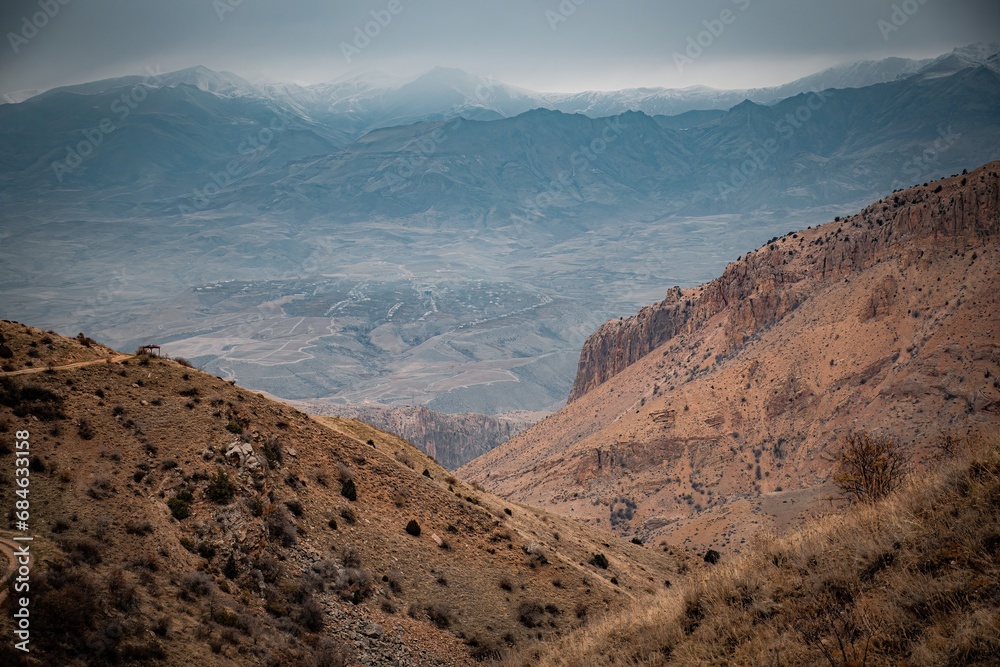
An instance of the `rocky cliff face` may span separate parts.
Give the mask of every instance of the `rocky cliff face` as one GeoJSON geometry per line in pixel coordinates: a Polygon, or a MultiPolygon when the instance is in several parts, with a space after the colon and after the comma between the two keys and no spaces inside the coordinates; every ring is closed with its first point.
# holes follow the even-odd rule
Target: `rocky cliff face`
{"type": "MultiPolygon", "coordinates": [[[[730,309],[724,355],[735,353],[748,340],[795,309],[809,291],[873,265],[912,241],[996,235],[997,231],[998,190],[995,177],[997,164],[964,179],[966,186],[945,189],[941,184],[932,184],[892,196],[865,209],[861,213],[841,221],[806,248],[789,248],[772,243],[728,266],[721,277],[696,290],[670,289],[664,300],[641,310],[638,314],[627,319],[607,322],[585,342],[569,401],[573,401],[614,376],[681,332],[692,333],[724,309],[730,309]]],[[[800,234],[789,234],[795,240],[800,234]]]]}
{"type": "Polygon", "coordinates": [[[511,499],[544,505],[631,536],[732,550],[761,525],[779,529],[831,506],[830,474],[843,436],[854,429],[888,433],[907,448],[916,464],[927,461],[944,436],[959,438],[1000,425],[1000,293],[996,288],[1000,256],[1000,168],[1000,161],[968,173],[896,193],[852,216],[775,239],[728,266],[719,278],[695,289],[671,290],[666,299],[629,319],[604,324],[585,346],[571,403],[522,434],[462,468],[459,473],[511,499]]]}
{"type": "Polygon", "coordinates": [[[432,411],[423,406],[406,406],[402,407],[384,406],[336,406],[331,409],[341,416],[357,419],[399,436],[418,446],[423,452],[435,458],[440,465],[453,470],[484,454],[528,428],[535,421],[526,416],[492,416],[473,413],[449,414],[432,411]]]}

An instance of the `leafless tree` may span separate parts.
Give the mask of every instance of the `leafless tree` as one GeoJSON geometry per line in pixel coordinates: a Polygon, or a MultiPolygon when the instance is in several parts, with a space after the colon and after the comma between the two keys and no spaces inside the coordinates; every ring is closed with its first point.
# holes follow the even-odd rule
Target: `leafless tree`
{"type": "Polygon", "coordinates": [[[844,440],[839,459],[838,469],[834,476],[834,481],[843,492],[854,500],[865,502],[874,502],[888,495],[900,485],[906,474],[908,460],[899,443],[890,437],[861,431],[848,434],[844,440]]]}

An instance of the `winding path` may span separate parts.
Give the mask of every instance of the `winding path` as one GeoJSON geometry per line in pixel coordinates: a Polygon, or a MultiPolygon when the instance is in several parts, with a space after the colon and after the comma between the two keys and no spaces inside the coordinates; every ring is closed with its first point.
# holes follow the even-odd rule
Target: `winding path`
{"type": "Polygon", "coordinates": [[[51,369],[57,371],[78,368],[93,365],[111,363],[118,363],[133,358],[134,355],[122,354],[118,355],[94,360],[78,362],[57,366],[48,366],[36,368],[28,368],[15,371],[5,372],[0,372],[0,376],[13,376],[40,373],[45,372],[51,369]]]}

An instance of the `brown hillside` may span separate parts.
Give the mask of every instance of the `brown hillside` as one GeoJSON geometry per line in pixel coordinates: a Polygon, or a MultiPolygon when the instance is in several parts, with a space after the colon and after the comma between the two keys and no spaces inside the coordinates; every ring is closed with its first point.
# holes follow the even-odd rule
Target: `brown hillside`
{"type": "Polygon", "coordinates": [[[44,331],[9,321],[0,321],[0,374],[23,373],[46,368],[51,365],[64,365],[97,361],[120,356],[116,352],[105,346],[95,342],[82,334],[72,339],[66,338],[51,331],[44,331]]]}
{"type": "Polygon", "coordinates": [[[1000,443],[995,436],[978,442],[934,474],[916,478],[896,494],[875,505],[860,505],[839,516],[827,517],[785,537],[761,539],[749,555],[662,595],[657,601],[609,618],[548,645],[516,654],[503,663],[511,667],[622,667],[640,665],[688,666],[719,665],[847,666],[852,665],[923,667],[997,665],[1000,658],[1000,443]]]}
{"type": "Polygon", "coordinates": [[[1000,294],[995,287],[1000,274],[1000,163],[992,163],[974,172],[898,193],[866,208],[861,214],[780,238],[730,265],[720,278],[699,288],[671,292],[665,300],[626,321],[606,323],[584,346],[573,401],[563,410],[459,471],[497,494],[652,540],[661,538],[699,548],[736,549],[749,534],[765,526],[785,527],[830,508],[830,463],[838,439],[853,428],[885,431],[901,439],[919,463],[927,445],[944,433],[958,435],[1000,419],[1000,294]]]}
{"type": "MultiPolygon", "coordinates": [[[[504,647],[556,636],[578,626],[587,618],[649,596],[686,566],[679,556],[595,533],[577,522],[503,501],[459,481],[405,441],[353,420],[313,417],[173,361],[142,357],[0,377],[0,507],[13,508],[14,434],[23,429],[31,430],[32,640],[32,664],[391,665],[467,665],[504,647]],[[596,552],[608,557],[607,570],[589,563],[596,552]],[[406,532],[411,519],[421,527],[419,536],[406,532]],[[356,487],[356,499],[349,499],[347,479],[356,487]]],[[[57,349],[79,344],[8,322],[0,328],[6,338],[51,336],[57,349]]],[[[0,631],[11,637],[11,614],[4,612],[0,631]]],[[[14,655],[6,641],[0,663],[13,665],[14,655]]]]}

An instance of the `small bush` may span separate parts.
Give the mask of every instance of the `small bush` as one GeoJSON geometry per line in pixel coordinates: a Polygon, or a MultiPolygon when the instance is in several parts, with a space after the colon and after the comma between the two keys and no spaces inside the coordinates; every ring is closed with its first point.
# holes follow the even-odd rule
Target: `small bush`
{"type": "Polygon", "coordinates": [[[103,547],[102,543],[92,538],[83,537],[75,540],[63,542],[60,546],[69,554],[70,562],[77,564],[84,563],[88,565],[99,565],[102,561],[101,552],[103,547]]]}
{"type": "Polygon", "coordinates": [[[323,612],[323,606],[314,598],[309,596],[294,613],[294,620],[312,632],[318,632],[322,630],[324,625],[323,612]]]}
{"type": "Polygon", "coordinates": [[[419,524],[415,519],[411,519],[406,526],[405,531],[410,535],[416,537],[420,536],[421,532],[421,528],[419,524]]]}
{"type": "Polygon", "coordinates": [[[0,377],[0,406],[5,406],[13,409],[15,416],[22,418],[33,416],[42,421],[52,421],[66,418],[62,411],[63,397],[44,387],[32,384],[21,385],[14,378],[0,377]]]}
{"type": "Polygon", "coordinates": [[[517,614],[518,621],[527,628],[532,629],[540,626],[543,623],[544,609],[538,602],[525,602],[521,603],[518,607],[517,614]]]}
{"type": "Polygon", "coordinates": [[[708,549],[704,555],[704,560],[706,563],[714,565],[718,563],[721,558],[721,554],[717,551],[713,549],[708,549]]]}
{"type": "Polygon", "coordinates": [[[281,441],[276,438],[270,438],[264,442],[262,449],[263,453],[268,463],[271,467],[275,467],[279,465],[283,462],[283,446],[281,441]]]}
{"type": "Polygon", "coordinates": [[[188,518],[190,515],[190,502],[184,500],[176,496],[167,500],[167,505],[170,510],[173,517],[178,520],[182,520],[188,518]]]}
{"type": "Polygon", "coordinates": [[[231,580],[236,578],[239,573],[238,567],[234,557],[231,553],[222,569],[222,573],[226,578],[231,580]]]}
{"type": "Polygon", "coordinates": [[[425,609],[429,619],[438,627],[444,629],[450,627],[452,620],[452,613],[450,608],[446,605],[442,603],[435,603],[427,606],[425,609]]]}
{"type": "Polygon", "coordinates": [[[77,424],[76,433],[85,440],[94,440],[94,427],[85,419],[81,419],[79,424],[77,424]]]}
{"type": "Polygon", "coordinates": [[[609,562],[606,556],[601,553],[597,553],[592,556],[590,563],[596,567],[606,570],[609,566],[609,562]]]}
{"type": "Polygon", "coordinates": [[[153,533],[154,531],[152,524],[147,521],[139,523],[132,523],[126,524],[125,530],[127,534],[141,536],[145,536],[153,533]]]}
{"type": "Polygon", "coordinates": [[[212,591],[214,587],[214,583],[210,576],[202,572],[188,572],[182,579],[181,585],[184,592],[194,597],[203,597],[209,595],[212,591]]]}
{"type": "Polygon", "coordinates": [[[260,517],[263,515],[264,507],[263,501],[259,498],[253,497],[247,500],[247,507],[253,517],[260,517]]]}
{"type": "Polygon", "coordinates": [[[35,455],[30,459],[29,468],[31,472],[42,473],[46,471],[46,466],[43,460],[39,456],[35,455]]]}
{"type": "Polygon", "coordinates": [[[356,501],[358,496],[356,486],[353,479],[348,479],[343,484],[341,491],[341,495],[351,501],[356,501]]]}
{"type": "Polygon", "coordinates": [[[270,514],[267,519],[267,527],[269,536],[279,541],[282,546],[287,547],[293,546],[297,538],[297,532],[294,523],[286,510],[282,507],[278,507],[275,511],[270,514]]]}
{"type": "Polygon", "coordinates": [[[211,480],[205,492],[206,497],[216,503],[224,505],[230,503],[234,498],[236,491],[235,485],[224,470],[218,469],[216,474],[211,480]]]}

